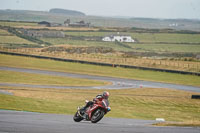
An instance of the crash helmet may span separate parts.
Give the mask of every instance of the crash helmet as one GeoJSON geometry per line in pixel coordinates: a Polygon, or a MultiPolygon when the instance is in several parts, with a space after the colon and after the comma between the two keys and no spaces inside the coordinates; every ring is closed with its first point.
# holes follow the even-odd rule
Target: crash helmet
{"type": "Polygon", "coordinates": [[[105,91],[104,91],[102,95],[104,97],[102,98],[108,99],[109,97],[109,92],[105,91]]]}

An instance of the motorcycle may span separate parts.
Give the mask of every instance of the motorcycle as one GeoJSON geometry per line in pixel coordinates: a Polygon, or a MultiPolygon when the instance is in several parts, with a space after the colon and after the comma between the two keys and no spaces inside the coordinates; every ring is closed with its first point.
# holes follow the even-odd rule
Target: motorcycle
{"type": "MultiPolygon", "coordinates": [[[[90,106],[84,110],[83,111],[83,106],[82,108],[78,107],[77,111],[74,116],[73,118],[75,122],[79,122],[83,120],[90,121],[93,123],[96,123],[102,119],[107,112],[111,111],[111,107],[110,109],[109,104],[104,98],[102,101],[100,101],[93,103],[94,104],[90,106]]],[[[89,101],[86,101],[86,105],[87,103],[89,101]]]]}

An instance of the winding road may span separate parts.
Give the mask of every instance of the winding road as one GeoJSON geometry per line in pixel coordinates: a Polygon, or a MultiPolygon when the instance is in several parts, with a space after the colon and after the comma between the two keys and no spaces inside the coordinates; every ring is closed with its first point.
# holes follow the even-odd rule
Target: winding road
{"type": "MultiPolygon", "coordinates": [[[[108,118],[103,118],[99,123],[95,124],[90,122],[84,121],[78,123],[74,122],[71,115],[65,115],[51,114],[28,112],[18,111],[0,110],[0,133],[80,133],[78,132],[85,133],[200,133],[200,127],[192,128],[194,127],[157,127],[152,125],[152,124],[157,122],[153,120],[142,120],[130,119],[108,118]]],[[[117,78],[103,76],[99,76],[79,74],[52,71],[31,69],[20,68],[6,67],[0,67],[0,70],[5,70],[10,71],[31,73],[44,74],[50,75],[70,77],[75,78],[80,78],[103,81],[112,82],[112,85],[100,86],[91,86],[85,87],[77,86],[79,87],[69,86],[63,86],[41,85],[20,84],[6,83],[0,83],[0,86],[20,86],[27,87],[46,88],[67,89],[65,88],[98,89],[114,89],[137,88],[144,87],[163,88],[167,88],[183,90],[196,92],[200,92],[200,88],[199,87],[179,85],[163,83],[146,81],[129,79],[117,78]]],[[[1,89],[0,93],[9,94],[1,89]]]]}
{"type": "Polygon", "coordinates": [[[23,87],[42,88],[48,88],[65,89],[69,88],[92,89],[118,89],[137,88],[145,87],[150,88],[167,88],[174,89],[183,90],[187,91],[200,92],[200,87],[188,86],[184,85],[180,85],[165,83],[156,82],[139,80],[127,79],[110,77],[102,76],[88,75],[84,74],[80,74],[61,72],[51,71],[45,70],[29,69],[23,68],[5,67],[0,66],[0,70],[4,70],[11,71],[20,72],[33,73],[50,75],[59,76],[69,77],[76,78],[80,78],[87,79],[104,81],[113,83],[111,85],[101,86],[88,86],[84,87],[80,86],[62,86],[44,85],[38,85],[22,84],[4,83],[0,83],[0,86],[19,86],[23,87]]]}

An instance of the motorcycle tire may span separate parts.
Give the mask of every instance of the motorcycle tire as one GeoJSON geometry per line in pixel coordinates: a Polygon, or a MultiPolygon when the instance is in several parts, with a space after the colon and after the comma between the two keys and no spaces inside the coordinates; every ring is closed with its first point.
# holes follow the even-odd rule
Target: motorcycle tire
{"type": "Polygon", "coordinates": [[[79,115],[78,111],[77,111],[74,116],[73,118],[75,122],[79,122],[84,119],[79,115]]]}
{"type": "Polygon", "coordinates": [[[97,109],[93,114],[91,120],[92,123],[96,123],[101,120],[104,116],[105,112],[103,110],[99,109],[97,109]]]}

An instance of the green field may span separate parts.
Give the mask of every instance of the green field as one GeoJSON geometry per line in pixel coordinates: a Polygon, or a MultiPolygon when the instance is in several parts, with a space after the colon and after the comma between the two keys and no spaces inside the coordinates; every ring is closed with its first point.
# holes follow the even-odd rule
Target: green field
{"type": "Polygon", "coordinates": [[[162,42],[160,43],[164,42],[173,43],[171,44],[176,43],[200,43],[200,34],[182,34],[170,33],[172,34],[168,33],[131,33],[130,35],[134,38],[135,38],[140,42],[149,43],[153,43],[158,42],[156,43],[162,42]]]}
{"type": "MultiPolygon", "coordinates": [[[[3,46],[15,45],[16,46],[22,44],[31,45],[29,46],[36,44],[36,43],[30,41],[23,38],[21,38],[15,35],[10,33],[6,30],[2,29],[0,29],[0,44],[3,46]]],[[[0,23],[1,25],[1,21],[0,23]]]]}
{"type": "Polygon", "coordinates": [[[56,76],[52,76],[40,74],[33,74],[20,72],[4,71],[0,70],[0,82],[5,83],[14,83],[25,84],[23,83],[30,84],[45,85],[49,85],[66,86],[100,86],[108,84],[108,83],[92,80],[83,79],[75,78],[62,77],[56,76]]]}
{"type": "MultiPolygon", "coordinates": [[[[167,34],[161,33],[157,34],[143,33],[131,33],[132,37],[137,39],[140,43],[136,42],[137,43],[122,43],[122,45],[117,44],[119,43],[111,42],[104,42],[100,40],[96,41],[76,40],[67,38],[42,38],[43,41],[48,42],[55,45],[66,44],[74,46],[88,46],[86,47],[92,46],[96,47],[100,46],[113,48],[116,51],[123,51],[128,52],[126,51],[139,52],[145,52],[164,53],[168,53],[166,54],[175,53],[194,53],[198,54],[200,50],[200,35],[198,34],[193,35],[191,34],[167,34]]],[[[77,37],[82,36],[90,36],[90,39],[92,35],[97,36],[99,36],[105,34],[106,36],[106,33],[96,32],[72,32],[68,33],[68,32],[65,34],[70,34],[77,37]]]]}
{"type": "Polygon", "coordinates": [[[65,44],[75,46],[84,46],[88,47],[92,46],[97,47],[108,47],[112,48],[117,51],[131,51],[132,49],[117,45],[115,42],[109,42],[93,41],[77,40],[73,40],[65,38],[43,38],[42,40],[46,42],[47,42],[57,45],[61,44],[65,44]]]}
{"type": "Polygon", "coordinates": [[[0,29],[0,36],[3,36],[1,35],[6,36],[10,35],[12,34],[7,31],[2,29],[0,29]]]}
{"type": "Polygon", "coordinates": [[[199,53],[200,49],[200,45],[192,44],[127,44],[133,48],[132,51],[141,52],[148,52],[165,53],[169,53],[167,54],[174,53],[199,53]]]}
{"type": "MultiPolygon", "coordinates": [[[[19,22],[12,22],[0,21],[0,26],[9,26],[14,27],[21,26],[21,27],[25,26],[27,29],[35,27],[37,31],[38,30],[46,30],[53,31],[57,30],[58,31],[63,31],[67,36],[64,38],[37,38],[37,43],[40,42],[41,44],[47,42],[53,45],[60,45],[65,44],[73,46],[98,47],[109,47],[113,49],[118,52],[136,52],[141,53],[136,56],[142,56],[144,52],[147,53],[152,53],[151,56],[159,56],[163,57],[176,58],[177,55],[179,58],[186,57],[190,57],[194,58],[200,54],[200,34],[195,33],[191,34],[186,32],[181,33],[175,32],[177,33],[167,33],[167,29],[165,33],[138,33],[137,31],[120,28],[110,28],[110,30],[102,27],[102,29],[97,29],[97,31],[90,31],[90,28],[86,29],[79,29],[79,31],[74,30],[70,27],[42,27],[38,28],[37,23],[19,22]],[[108,42],[104,42],[100,39],[106,35],[117,34],[117,30],[122,31],[124,30],[128,32],[120,32],[120,34],[130,35],[130,36],[137,41],[134,43],[124,43],[108,42]]],[[[6,31],[1,29],[0,32],[0,43],[5,47],[17,48],[17,43],[18,44],[27,44],[25,45],[19,45],[18,47],[35,47],[32,45],[37,45],[37,47],[42,46],[37,44],[34,41],[34,37],[28,40],[18,37],[14,35],[10,36],[11,34],[6,31]]],[[[149,57],[149,55],[145,55],[145,57],[149,57]]]]}
{"type": "MultiPolygon", "coordinates": [[[[124,32],[120,32],[120,34],[124,34],[129,35],[133,38],[138,40],[139,42],[148,43],[161,43],[165,42],[174,44],[175,43],[200,43],[200,34],[186,34],[168,33],[138,33],[124,32]]],[[[99,37],[103,37],[107,35],[117,34],[117,32],[92,32],[88,31],[90,32],[65,32],[66,35],[79,36],[91,37],[95,36],[99,37]]]]}
{"type": "Polygon", "coordinates": [[[133,79],[145,80],[154,81],[165,82],[169,83],[182,84],[187,85],[200,86],[200,78],[199,76],[189,75],[176,74],[163,72],[149,71],[142,70],[136,69],[129,69],[117,67],[117,68],[92,65],[75,63],[64,62],[41,59],[38,59],[26,57],[13,56],[0,54],[0,66],[18,67],[27,68],[41,69],[46,70],[61,71],[66,72],[79,73],[95,75],[110,76],[115,77],[119,77],[133,79]]]}
{"type": "Polygon", "coordinates": [[[1,36],[0,34],[0,44],[36,44],[32,42],[24,39],[22,38],[20,38],[16,36],[1,36]]]}
{"type": "Polygon", "coordinates": [[[0,25],[3,26],[12,26],[10,27],[19,26],[38,26],[38,24],[36,23],[20,22],[12,22],[4,21],[0,21],[0,25]]]}
{"type": "Polygon", "coordinates": [[[63,32],[67,35],[75,36],[79,37],[77,36],[90,37],[95,37],[93,36],[99,37],[103,37],[107,35],[117,34],[115,33],[117,32],[93,32],[89,31],[85,32],[79,32],[81,31],[77,32],[75,31],[71,32],[67,32],[69,31],[65,32],[67,31],[63,32]]]}
{"type": "MultiPolygon", "coordinates": [[[[154,120],[157,118],[163,118],[167,121],[185,122],[200,123],[200,101],[198,100],[191,99],[191,94],[200,94],[200,93],[195,93],[175,90],[165,89],[143,88],[141,89],[136,89],[114,90],[108,90],[110,93],[110,105],[112,110],[106,116],[112,117],[144,119],[154,120]]],[[[14,96],[4,95],[0,94],[0,109],[5,109],[18,110],[40,112],[47,113],[70,114],[75,114],[77,106],[83,105],[85,99],[91,100],[98,94],[102,93],[103,90],[90,90],[68,89],[64,90],[48,89],[21,88],[6,87],[3,89],[13,93],[14,93],[14,96]]]]}
{"type": "Polygon", "coordinates": [[[92,41],[76,40],[72,40],[65,38],[44,38],[43,41],[51,43],[57,45],[62,44],[66,44],[74,46],[93,46],[97,47],[100,46],[104,47],[108,47],[112,48],[117,51],[127,51],[144,52],[154,52],[158,53],[163,52],[168,53],[175,52],[180,53],[178,52],[191,53],[199,53],[200,49],[200,45],[186,44],[147,44],[129,43],[123,43],[124,45],[129,46],[132,48],[132,49],[125,47],[119,45],[114,42],[106,42],[92,41]]]}

